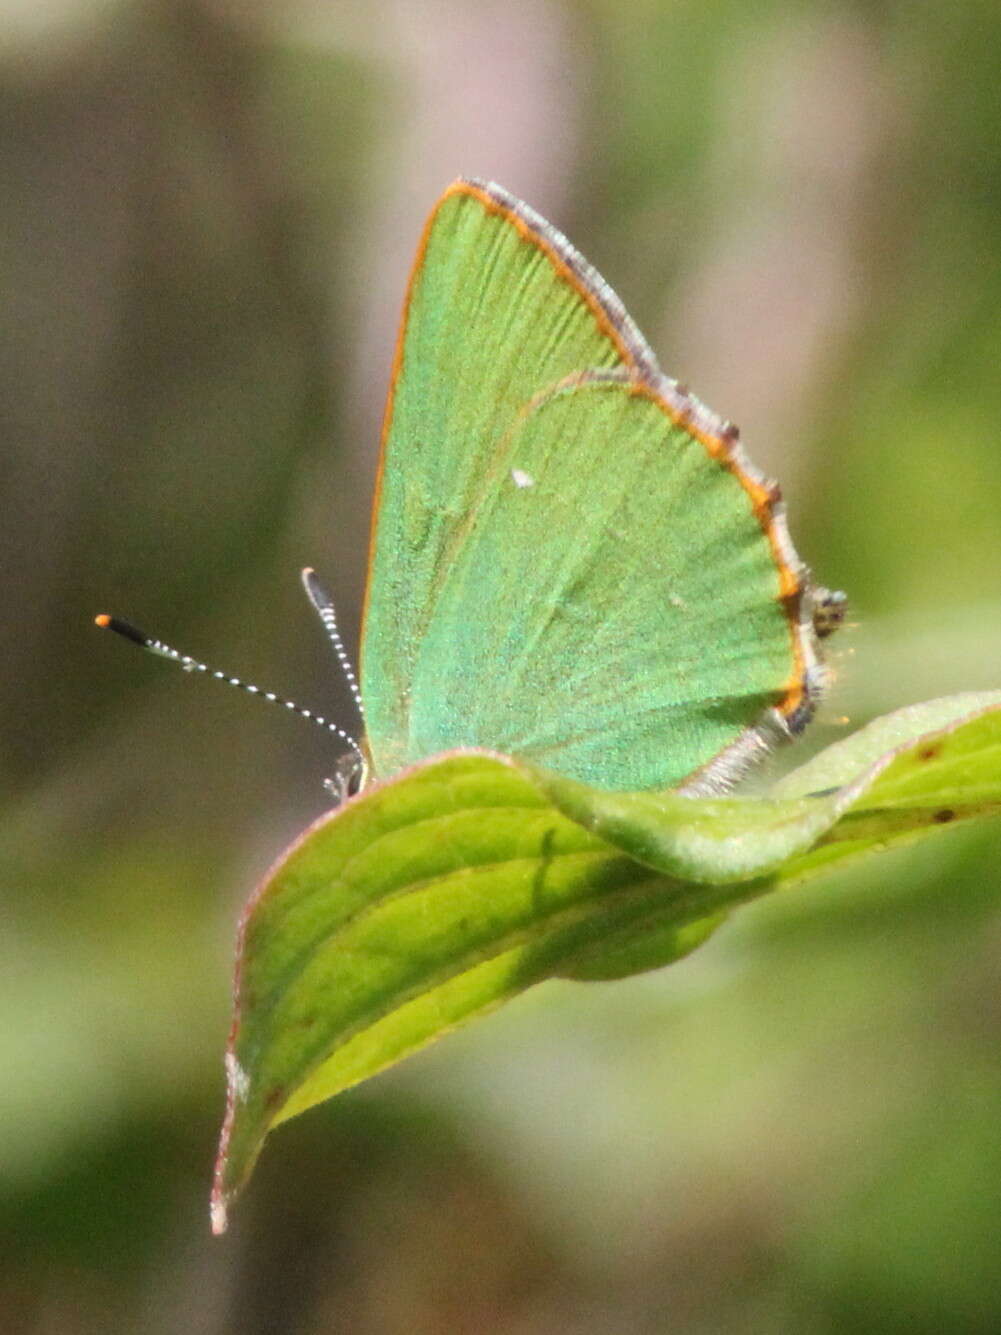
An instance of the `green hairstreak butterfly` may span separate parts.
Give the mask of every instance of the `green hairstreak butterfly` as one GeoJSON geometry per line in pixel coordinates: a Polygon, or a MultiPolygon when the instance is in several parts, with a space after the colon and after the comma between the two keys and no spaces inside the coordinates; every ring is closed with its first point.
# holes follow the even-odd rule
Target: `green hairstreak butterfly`
{"type": "Polygon", "coordinates": [[[460,179],[447,189],[425,225],[406,296],[385,416],[363,628],[360,694],[341,647],[332,603],[310,569],[303,576],[366,719],[364,750],[335,723],[199,662],[113,617],[96,619],[156,654],[298,711],[351,745],[332,789],[338,797],[443,751],[475,746],[521,757],[598,787],[632,789],[678,786],[690,794],[720,790],[777,741],[803,731],[825,686],[819,642],[843,622],[845,595],[815,585],[789,540],[779,489],[746,461],[736,431],[665,374],[617,296],[565,237],[534,211],[493,183],[460,179]]]}
{"type": "Polygon", "coordinates": [[[682,784],[691,793],[721,788],[774,742],[803,730],[825,685],[818,643],[843,617],[844,598],[815,586],[790,543],[778,487],[748,464],[735,430],[664,373],[618,297],[564,236],[527,206],[491,182],[456,180],[435,206],[420,242],[405,303],[387,404],[372,535],[360,673],[368,755],[377,778],[452,747],[484,747],[519,756],[598,787],[636,789],[682,784]]]}

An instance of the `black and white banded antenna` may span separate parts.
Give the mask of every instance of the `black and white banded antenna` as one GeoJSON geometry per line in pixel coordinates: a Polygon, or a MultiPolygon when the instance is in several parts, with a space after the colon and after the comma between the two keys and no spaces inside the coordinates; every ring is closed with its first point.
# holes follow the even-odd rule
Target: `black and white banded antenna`
{"type": "Polygon", "coordinates": [[[305,567],[300,574],[306,595],[319,616],[336,656],[362,720],[366,717],[360,689],[349,658],[344,648],[338,627],[332,598],[311,567],[305,567]]]}
{"type": "MultiPolygon", "coordinates": [[[[305,719],[345,743],[350,751],[339,761],[335,778],[325,780],[325,786],[338,803],[356,792],[364,785],[368,770],[367,758],[357,740],[343,728],[313,710],[208,665],[149,635],[128,621],[106,614],[99,614],[94,623],[101,628],[109,629],[149,653],[174,663],[187,672],[202,674],[280,707],[305,719]]],[[[328,635],[338,649],[353,696],[361,709],[360,692],[339,638],[334,620],[332,633],[328,625],[328,635]]],[[[322,595],[333,622],[333,609],[329,599],[316,584],[322,595]]],[[[319,612],[319,607],[310,591],[310,597],[319,612]]]]}

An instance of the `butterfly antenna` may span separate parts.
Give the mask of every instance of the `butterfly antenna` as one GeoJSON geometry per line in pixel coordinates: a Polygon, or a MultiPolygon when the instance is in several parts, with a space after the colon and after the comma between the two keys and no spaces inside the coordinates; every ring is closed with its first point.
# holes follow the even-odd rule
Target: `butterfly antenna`
{"type": "Polygon", "coordinates": [[[127,621],[102,613],[95,618],[95,624],[102,628],[110,629],[147,652],[175,663],[186,672],[203,674],[295,713],[341,740],[350,748],[353,754],[353,768],[363,776],[367,768],[364,755],[357,741],[341,727],[313,711],[294,702],[209,666],[148,635],[127,621]]]}
{"type": "Polygon", "coordinates": [[[337,658],[361,717],[364,721],[365,711],[359,686],[349,658],[344,648],[338,627],[332,597],[320,581],[312,568],[306,567],[301,573],[302,583],[310,602],[320,618],[337,658]]]}

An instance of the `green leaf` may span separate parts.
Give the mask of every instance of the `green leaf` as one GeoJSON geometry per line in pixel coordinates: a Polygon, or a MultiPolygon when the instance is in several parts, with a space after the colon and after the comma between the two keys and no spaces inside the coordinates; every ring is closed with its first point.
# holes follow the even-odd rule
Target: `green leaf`
{"type": "Polygon", "coordinates": [[[803,766],[790,773],[772,787],[771,796],[796,797],[850,783],[865,767],[881,760],[892,751],[930,733],[947,730],[953,725],[1001,705],[1001,692],[968,692],[906,707],[875,720],[852,735],[824,750],[803,766]]]}
{"type": "Polygon", "coordinates": [[[1001,810],[1001,694],[956,697],[897,712],[833,746],[775,786],[768,798],[690,798],[671,793],[608,793],[488,752],[457,752],[431,760],[358,797],[312,826],[277,865],[245,910],[240,930],[234,1023],[228,1059],[229,1095],[213,1198],[214,1227],[225,1228],[226,1204],[246,1179],[269,1130],[546,978],[611,979],[670,963],[703,942],[735,906],[891,842],[1001,810]]]}

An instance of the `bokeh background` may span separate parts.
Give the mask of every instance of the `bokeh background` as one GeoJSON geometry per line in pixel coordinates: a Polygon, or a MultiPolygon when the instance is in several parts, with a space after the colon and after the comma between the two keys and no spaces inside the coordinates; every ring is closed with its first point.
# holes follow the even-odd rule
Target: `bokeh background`
{"type": "Polygon", "coordinates": [[[98,610],[130,616],[181,647],[352,721],[353,715],[296,575],[309,562],[334,586],[348,641],[355,648],[376,443],[399,303],[422,218],[455,174],[491,175],[555,220],[611,280],[671,371],[741,426],[753,459],[783,480],[797,546],[826,582],[849,590],[856,622],[834,647],[837,683],[807,749],[902,703],[1001,683],[1001,17],[995,1],[829,0],[287,0],[4,0],[0,7],[0,428],[3,706],[0,983],[0,1331],[51,1335],[287,1332],[739,1335],[1001,1331],[1001,906],[999,829],[956,830],[740,914],[706,946],[674,968],[613,985],[550,984],[278,1133],[222,1241],[208,1236],[207,1190],[221,1103],[233,932],[239,905],[286,840],[323,809],[332,748],[305,726],[141,656],[90,626],[98,610]]]}

